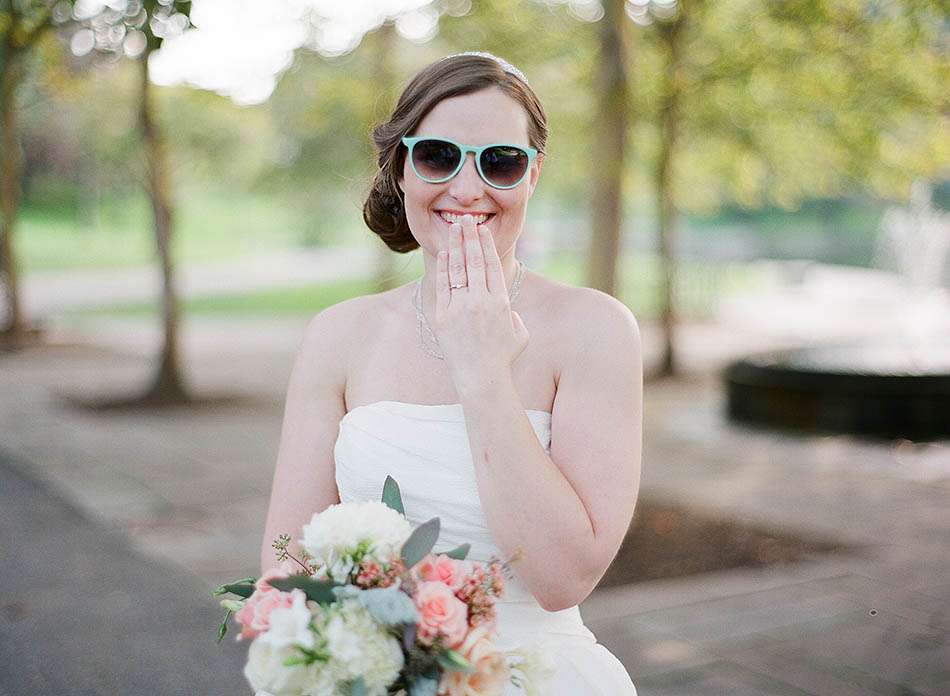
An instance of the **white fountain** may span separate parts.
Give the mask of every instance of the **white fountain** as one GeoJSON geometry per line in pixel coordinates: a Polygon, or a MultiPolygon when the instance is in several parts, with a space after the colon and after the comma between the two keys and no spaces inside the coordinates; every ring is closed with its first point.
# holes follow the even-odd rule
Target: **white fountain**
{"type": "Polygon", "coordinates": [[[745,318],[745,328],[750,328],[750,317],[769,317],[765,326],[783,327],[794,348],[757,354],[731,364],[726,371],[730,415],[737,420],[812,430],[859,433],[878,437],[928,440],[950,438],[950,291],[945,284],[950,256],[950,215],[932,207],[930,187],[922,181],[913,185],[909,206],[889,208],[882,218],[873,270],[814,264],[806,265],[798,283],[750,299],[732,298],[720,308],[720,318],[732,324],[745,318]]]}

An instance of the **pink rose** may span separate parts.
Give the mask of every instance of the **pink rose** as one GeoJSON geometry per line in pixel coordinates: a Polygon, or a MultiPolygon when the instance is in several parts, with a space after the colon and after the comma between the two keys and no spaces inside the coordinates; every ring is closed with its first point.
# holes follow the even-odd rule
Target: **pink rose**
{"type": "Polygon", "coordinates": [[[438,581],[428,581],[417,584],[414,600],[419,613],[419,621],[417,627],[417,638],[424,644],[430,644],[441,633],[449,647],[455,647],[464,640],[468,628],[467,605],[456,597],[447,585],[438,581]]]}
{"type": "Polygon", "coordinates": [[[491,640],[492,628],[485,623],[471,630],[463,642],[457,649],[469,662],[473,670],[470,674],[447,670],[442,675],[437,692],[439,696],[502,696],[510,678],[510,671],[504,654],[495,647],[491,640]]]}
{"type": "Polygon", "coordinates": [[[439,581],[450,587],[454,593],[460,589],[468,576],[472,571],[472,563],[453,559],[443,554],[436,556],[429,554],[419,562],[415,569],[419,578],[424,581],[439,581]]]}
{"type": "Polygon", "coordinates": [[[270,585],[267,581],[271,579],[284,578],[288,576],[287,572],[279,568],[272,568],[256,581],[254,593],[246,600],[243,606],[234,616],[235,620],[242,626],[242,630],[237,640],[252,639],[269,628],[269,618],[272,611],[278,608],[290,608],[293,604],[293,594],[280,591],[270,585]]]}

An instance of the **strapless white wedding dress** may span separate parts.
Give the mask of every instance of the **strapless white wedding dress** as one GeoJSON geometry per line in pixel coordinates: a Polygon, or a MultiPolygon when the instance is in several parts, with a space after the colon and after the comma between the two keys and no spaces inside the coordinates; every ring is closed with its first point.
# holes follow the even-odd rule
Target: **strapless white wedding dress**
{"type": "MultiPolygon", "coordinates": [[[[493,541],[481,508],[461,403],[428,405],[392,401],[381,401],[354,408],[341,420],[334,449],[337,484],[341,502],[380,501],[386,475],[391,475],[400,485],[406,516],[415,526],[437,515],[441,521],[441,535],[433,551],[447,551],[465,542],[472,544],[468,559],[484,561],[502,554],[493,541]]],[[[508,579],[504,599],[497,604],[498,647],[507,650],[538,643],[554,662],[557,672],[542,692],[545,696],[636,696],[636,689],[622,663],[597,640],[583,622],[577,606],[554,612],[545,611],[520,581],[508,579]]],[[[551,413],[538,410],[525,411],[546,451],[550,451],[551,413]]],[[[510,684],[505,696],[515,696],[523,692],[510,684]]]]}

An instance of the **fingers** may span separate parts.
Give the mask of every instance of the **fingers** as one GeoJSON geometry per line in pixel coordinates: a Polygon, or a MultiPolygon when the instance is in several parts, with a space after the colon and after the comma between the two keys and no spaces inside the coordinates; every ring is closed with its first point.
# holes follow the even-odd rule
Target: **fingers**
{"type": "MultiPolygon", "coordinates": [[[[450,286],[466,285],[467,281],[465,263],[463,256],[462,245],[462,229],[461,225],[457,223],[453,223],[450,229],[449,238],[448,261],[448,277],[450,286]]],[[[457,289],[452,292],[460,291],[457,289]]]]}
{"type": "Polygon", "coordinates": [[[448,306],[450,297],[449,278],[448,268],[449,266],[449,253],[445,250],[439,250],[437,257],[436,288],[436,314],[440,317],[448,306]]]}
{"type": "Polygon", "coordinates": [[[485,266],[485,275],[487,288],[490,293],[501,293],[507,297],[504,275],[501,262],[496,249],[493,236],[486,226],[480,225],[478,229],[485,266]]]}
{"type": "Polygon", "coordinates": [[[473,216],[466,215],[461,218],[464,240],[465,263],[470,292],[478,292],[483,293],[487,292],[485,272],[485,261],[482,246],[473,216]]]}

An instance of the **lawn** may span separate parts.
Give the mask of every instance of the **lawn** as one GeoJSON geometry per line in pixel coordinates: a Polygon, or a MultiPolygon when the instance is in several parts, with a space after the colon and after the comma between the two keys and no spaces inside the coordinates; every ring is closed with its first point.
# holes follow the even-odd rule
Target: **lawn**
{"type": "MultiPolygon", "coordinates": [[[[239,316],[310,315],[345,299],[374,292],[372,278],[342,280],[337,282],[188,298],[182,304],[183,313],[193,316],[239,316]]],[[[762,282],[759,272],[747,265],[738,263],[713,265],[695,262],[682,262],[678,269],[677,298],[681,317],[697,318],[708,316],[714,300],[724,292],[753,288],[762,282]]],[[[646,255],[626,258],[620,269],[621,285],[619,296],[641,319],[655,319],[659,312],[658,296],[661,273],[658,256],[646,255]]],[[[583,285],[583,259],[578,254],[564,251],[553,255],[543,267],[534,269],[547,276],[572,285],[583,285]]],[[[73,311],[70,315],[158,316],[157,302],[133,303],[73,311]]],[[[417,278],[421,272],[421,263],[416,251],[397,273],[397,283],[401,284],[417,278]]]]}
{"type": "MultiPolygon", "coordinates": [[[[143,195],[133,195],[126,199],[113,198],[87,209],[24,206],[18,223],[16,245],[22,271],[85,268],[116,268],[148,265],[155,262],[156,254],[149,201],[143,195]]],[[[177,262],[195,262],[226,259],[299,244],[303,235],[300,215],[292,206],[282,204],[272,196],[239,195],[210,188],[191,189],[176,205],[176,232],[173,241],[173,253],[177,262]]]]}

